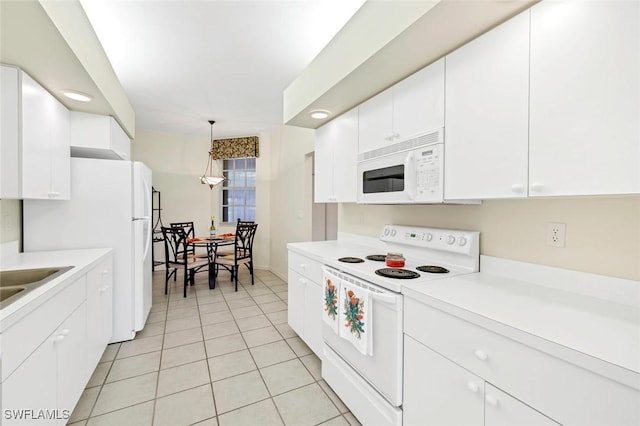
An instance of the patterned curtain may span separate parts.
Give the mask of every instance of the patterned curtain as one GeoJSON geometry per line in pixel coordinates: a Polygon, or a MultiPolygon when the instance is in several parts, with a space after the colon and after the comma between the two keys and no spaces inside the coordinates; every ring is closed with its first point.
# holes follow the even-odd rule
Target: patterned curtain
{"type": "Polygon", "coordinates": [[[228,159],[248,157],[259,157],[259,139],[256,135],[249,137],[234,138],[222,139],[213,139],[212,158],[216,160],[219,159],[228,159]]]}

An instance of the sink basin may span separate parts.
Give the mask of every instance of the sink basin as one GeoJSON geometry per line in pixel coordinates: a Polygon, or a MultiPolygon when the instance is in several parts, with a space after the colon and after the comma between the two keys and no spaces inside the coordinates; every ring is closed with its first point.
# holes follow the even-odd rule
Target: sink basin
{"type": "Polygon", "coordinates": [[[0,287],[9,287],[19,285],[24,285],[38,282],[47,278],[52,279],[64,272],[65,272],[72,267],[57,267],[55,268],[44,268],[32,269],[18,270],[0,271],[0,287]]]}
{"type": "Polygon", "coordinates": [[[25,290],[25,288],[23,287],[10,287],[8,288],[0,288],[0,302],[13,296],[25,290]]]}
{"type": "Polygon", "coordinates": [[[73,266],[67,266],[63,267],[55,267],[31,269],[0,271],[0,309],[18,300],[31,291],[63,274],[73,268],[73,266]]]}

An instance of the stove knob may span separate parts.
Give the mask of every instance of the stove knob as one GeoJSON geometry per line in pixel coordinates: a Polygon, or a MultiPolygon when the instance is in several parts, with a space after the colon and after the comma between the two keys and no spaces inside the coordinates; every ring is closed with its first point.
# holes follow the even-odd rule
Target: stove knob
{"type": "Polygon", "coordinates": [[[434,236],[430,233],[427,233],[426,236],[426,241],[430,241],[428,242],[432,241],[433,237],[434,236]]]}
{"type": "Polygon", "coordinates": [[[455,243],[455,237],[451,235],[448,235],[446,239],[446,244],[451,245],[455,243]]]}
{"type": "Polygon", "coordinates": [[[384,231],[384,235],[387,236],[388,236],[390,231],[389,228],[385,227],[384,231]]]}
{"type": "Polygon", "coordinates": [[[396,236],[396,231],[397,230],[393,229],[391,231],[391,236],[394,237],[396,236]]]}
{"type": "Polygon", "coordinates": [[[459,246],[463,246],[466,245],[467,241],[468,240],[464,237],[459,237],[458,240],[458,244],[459,246]]]}

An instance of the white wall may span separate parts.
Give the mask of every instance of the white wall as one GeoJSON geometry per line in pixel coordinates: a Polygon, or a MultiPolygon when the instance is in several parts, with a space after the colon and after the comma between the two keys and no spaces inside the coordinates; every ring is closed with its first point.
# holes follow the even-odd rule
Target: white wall
{"type": "Polygon", "coordinates": [[[22,235],[22,200],[0,200],[0,243],[15,241],[19,241],[19,247],[22,247],[21,241],[22,235]]]}
{"type": "Polygon", "coordinates": [[[339,208],[339,231],[377,237],[382,226],[387,223],[476,230],[481,232],[481,254],[580,271],[636,280],[640,280],[640,195],[611,197],[559,198],[485,201],[481,205],[467,206],[383,206],[344,204],[339,208]],[[548,222],[566,223],[566,248],[557,248],[546,245],[546,231],[548,222]]]}
{"type": "Polygon", "coordinates": [[[290,242],[308,241],[312,240],[312,193],[311,189],[312,158],[310,154],[313,150],[315,130],[286,126],[274,130],[271,134],[271,170],[272,174],[271,189],[271,270],[285,280],[287,276],[287,253],[286,244],[290,242]]]}
{"type": "MultiPolygon", "coordinates": [[[[132,145],[132,158],[148,165],[153,170],[153,184],[156,190],[161,191],[162,222],[167,227],[171,222],[194,221],[195,235],[208,235],[211,214],[216,216],[216,225],[220,232],[232,232],[236,227],[220,225],[221,186],[211,188],[200,183],[199,178],[203,173],[207,164],[210,138],[153,132],[138,130],[136,138],[132,145]]],[[[269,134],[260,135],[260,157],[256,161],[256,220],[258,228],[254,245],[254,260],[256,268],[268,268],[270,264],[269,236],[270,232],[269,210],[270,206],[270,151],[269,134]]],[[[155,243],[155,259],[163,259],[164,249],[162,243],[155,243]]],[[[214,173],[219,171],[214,164],[214,173]]]]}

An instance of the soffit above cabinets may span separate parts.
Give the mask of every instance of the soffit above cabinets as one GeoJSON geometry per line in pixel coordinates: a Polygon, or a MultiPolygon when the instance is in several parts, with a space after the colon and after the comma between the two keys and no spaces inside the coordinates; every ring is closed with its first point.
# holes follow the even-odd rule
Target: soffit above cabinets
{"type": "Polygon", "coordinates": [[[132,139],[135,135],[135,117],[133,109],[98,40],[78,0],[65,1],[0,1],[0,62],[20,67],[37,81],[70,110],[87,112],[113,116],[132,139]],[[93,101],[86,103],[75,101],[65,97],[59,92],[64,89],[70,89],[93,95],[93,101]]]}
{"type": "Polygon", "coordinates": [[[308,128],[318,127],[380,92],[538,2],[540,0],[442,0],[411,2],[381,2],[368,0],[354,16],[310,64],[283,93],[284,124],[308,128]],[[312,119],[308,112],[318,109],[331,111],[332,115],[323,120],[312,119]]]}

